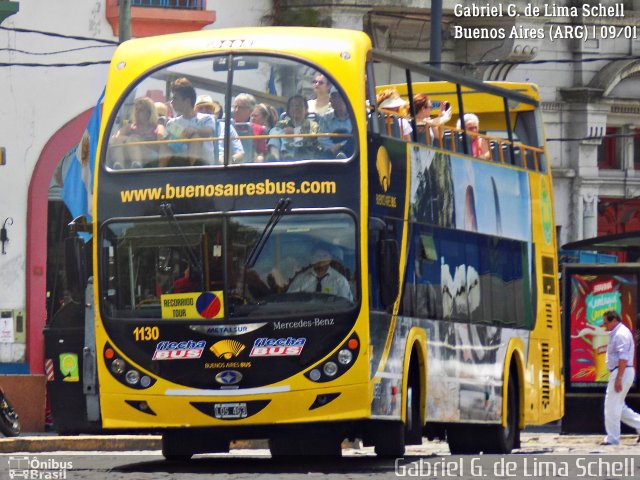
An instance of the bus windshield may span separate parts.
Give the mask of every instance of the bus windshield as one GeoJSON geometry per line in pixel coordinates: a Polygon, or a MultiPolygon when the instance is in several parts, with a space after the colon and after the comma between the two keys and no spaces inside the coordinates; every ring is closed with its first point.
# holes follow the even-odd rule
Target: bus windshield
{"type": "Polygon", "coordinates": [[[125,170],[141,168],[202,166],[310,160],[348,159],[354,155],[354,120],[347,99],[326,73],[300,61],[276,56],[227,54],[184,60],[153,71],[135,83],[115,109],[108,137],[106,167],[110,170],[125,170]]]}
{"type": "Polygon", "coordinates": [[[309,314],[353,308],[357,298],[356,277],[356,229],[353,217],[345,213],[286,214],[266,230],[272,215],[195,216],[183,216],[110,222],[103,229],[104,274],[102,295],[104,311],[111,318],[159,318],[180,320],[282,316],[292,312],[309,314]]]}

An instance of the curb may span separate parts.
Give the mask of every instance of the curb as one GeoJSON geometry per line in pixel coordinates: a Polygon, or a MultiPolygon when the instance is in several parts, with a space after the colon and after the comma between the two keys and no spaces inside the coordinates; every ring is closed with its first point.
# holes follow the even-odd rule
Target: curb
{"type": "Polygon", "coordinates": [[[112,435],[108,436],[91,435],[87,436],[31,436],[8,438],[0,438],[0,453],[30,452],[75,451],[128,451],[161,450],[162,446],[161,437],[156,435],[112,435]]]}

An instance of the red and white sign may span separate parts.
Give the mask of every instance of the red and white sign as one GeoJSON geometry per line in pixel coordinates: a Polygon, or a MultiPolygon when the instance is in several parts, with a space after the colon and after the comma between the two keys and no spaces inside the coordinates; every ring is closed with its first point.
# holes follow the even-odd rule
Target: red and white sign
{"type": "Polygon", "coordinates": [[[270,356],[298,356],[302,353],[303,347],[301,346],[290,346],[286,347],[282,346],[270,346],[266,347],[253,347],[250,354],[251,357],[270,356]]]}

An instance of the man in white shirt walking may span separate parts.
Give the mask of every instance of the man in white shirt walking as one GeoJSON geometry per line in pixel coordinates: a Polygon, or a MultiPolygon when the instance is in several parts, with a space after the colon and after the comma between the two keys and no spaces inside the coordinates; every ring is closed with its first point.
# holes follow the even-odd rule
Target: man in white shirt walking
{"type": "Polygon", "coordinates": [[[635,378],[634,359],[634,340],[631,331],[622,323],[620,315],[615,311],[606,311],[603,317],[604,326],[609,333],[609,337],[606,355],[606,365],[610,372],[606,393],[604,409],[606,436],[601,445],[618,445],[620,441],[621,422],[630,426],[640,433],[640,415],[625,404],[625,398],[635,378]]]}

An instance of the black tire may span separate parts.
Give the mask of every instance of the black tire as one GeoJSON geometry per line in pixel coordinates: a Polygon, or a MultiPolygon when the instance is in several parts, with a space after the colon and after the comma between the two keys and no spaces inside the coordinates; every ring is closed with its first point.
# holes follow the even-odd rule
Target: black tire
{"type": "Polygon", "coordinates": [[[420,381],[417,367],[412,367],[409,372],[407,391],[405,397],[405,401],[406,415],[404,427],[404,435],[405,445],[422,445],[422,434],[423,426],[420,417],[420,381]]]}
{"type": "Polygon", "coordinates": [[[2,392],[0,392],[0,430],[6,437],[17,437],[20,433],[20,427],[19,418],[12,405],[2,392]]]}
{"type": "Polygon", "coordinates": [[[180,434],[176,435],[171,433],[166,433],[162,435],[162,455],[169,461],[181,462],[188,461],[194,454],[192,447],[187,442],[182,439],[180,434]]]}
{"type": "Polygon", "coordinates": [[[403,456],[405,451],[405,433],[404,424],[400,422],[395,422],[386,427],[379,427],[374,444],[374,449],[377,456],[383,458],[398,458],[403,456]]]}
{"type": "Polygon", "coordinates": [[[509,454],[519,443],[519,411],[518,388],[517,380],[515,375],[511,374],[509,377],[507,389],[507,413],[506,426],[499,425],[491,428],[490,438],[484,453],[497,454],[509,454]]]}
{"type": "Polygon", "coordinates": [[[269,446],[272,458],[279,459],[297,459],[313,457],[316,458],[340,458],[342,453],[341,442],[335,435],[318,434],[309,436],[312,438],[301,438],[300,435],[293,436],[284,434],[270,439],[269,446]]]}
{"type": "Polygon", "coordinates": [[[480,444],[483,436],[478,434],[481,427],[473,425],[467,425],[460,424],[448,426],[446,435],[451,455],[479,454],[481,450],[480,444]]]}

